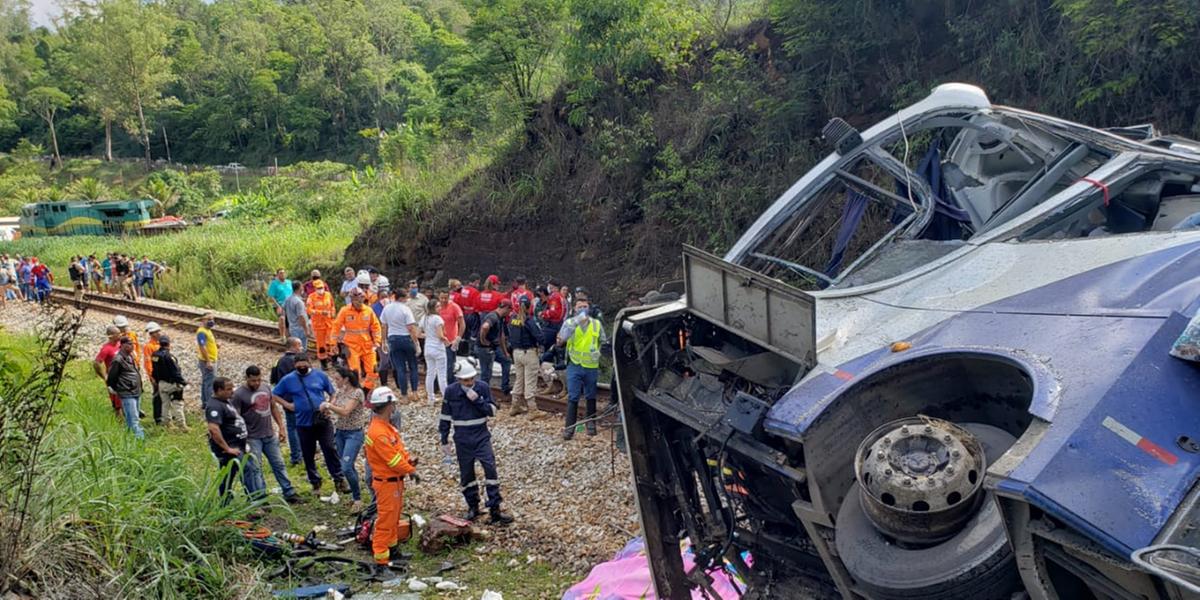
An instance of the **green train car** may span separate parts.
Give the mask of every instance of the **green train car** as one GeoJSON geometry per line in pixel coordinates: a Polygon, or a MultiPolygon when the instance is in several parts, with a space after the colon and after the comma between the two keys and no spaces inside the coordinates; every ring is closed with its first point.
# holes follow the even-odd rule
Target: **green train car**
{"type": "Polygon", "coordinates": [[[125,201],[109,201],[92,203],[75,201],[47,202],[26,205],[22,208],[20,218],[21,236],[86,235],[101,235],[131,233],[144,227],[151,222],[151,214],[157,203],[152,200],[129,200],[125,201]]]}

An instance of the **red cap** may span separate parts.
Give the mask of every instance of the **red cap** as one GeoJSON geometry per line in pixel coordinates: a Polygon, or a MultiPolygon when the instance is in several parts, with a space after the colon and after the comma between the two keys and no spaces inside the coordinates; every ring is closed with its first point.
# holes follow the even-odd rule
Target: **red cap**
{"type": "Polygon", "coordinates": [[[500,279],[497,275],[493,274],[487,277],[487,281],[495,285],[495,284],[499,284],[501,281],[500,279]]]}

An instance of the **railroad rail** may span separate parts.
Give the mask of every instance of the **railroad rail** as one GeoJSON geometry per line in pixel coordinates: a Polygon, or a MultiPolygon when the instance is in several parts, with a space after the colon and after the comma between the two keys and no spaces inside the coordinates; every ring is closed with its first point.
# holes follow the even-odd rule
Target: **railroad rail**
{"type": "MultiPolygon", "coordinates": [[[[83,299],[88,309],[111,314],[120,314],[143,321],[154,321],[165,327],[193,329],[208,311],[194,307],[150,299],[134,300],[86,291],[83,299]]],[[[285,350],[285,343],[280,339],[277,322],[221,313],[214,311],[217,338],[279,352],[285,350]]],[[[567,404],[564,391],[540,390],[535,396],[535,404],[539,410],[555,413],[565,413],[567,404]]],[[[75,302],[72,289],[64,287],[53,287],[50,298],[51,302],[72,306],[75,302]]],[[[601,412],[608,403],[611,391],[602,387],[598,392],[597,403],[601,412]]],[[[506,402],[510,399],[498,386],[492,386],[498,398],[506,402]]],[[[315,345],[310,342],[310,350],[315,351],[315,345]]]]}

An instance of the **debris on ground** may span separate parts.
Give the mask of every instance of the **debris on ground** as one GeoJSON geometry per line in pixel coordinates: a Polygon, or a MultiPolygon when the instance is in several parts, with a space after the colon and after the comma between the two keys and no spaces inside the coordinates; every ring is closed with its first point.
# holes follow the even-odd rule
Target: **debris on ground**
{"type": "MultiPolygon", "coordinates": [[[[595,563],[610,558],[629,539],[617,527],[636,532],[638,528],[628,463],[620,457],[610,462],[610,436],[576,437],[572,442],[561,441],[561,416],[538,412],[532,417],[512,415],[503,407],[491,427],[506,509],[518,520],[512,526],[491,528],[484,524],[476,527],[480,535],[489,534],[488,551],[542,557],[553,565],[583,573],[595,563]]],[[[408,510],[437,514],[442,511],[466,509],[456,471],[434,468],[442,456],[437,431],[440,406],[424,402],[403,405],[404,439],[409,452],[428,461],[421,484],[407,485],[405,503],[408,510]]],[[[245,367],[254,364],[269,370],[279,358],[277,353],[223,339],[219,329],[214,332],[222,346],[216,374],[241,381],[245,367]]],[[[205,436],[204,424],[199,421],[199,371],[190,348],[181,345],[175,350],[186,380],[192,383],[185,388],[186,413],[193,435],[205,436]]],[[[0,328],[18,334],[33,334],[40,312],[36,307],[13,301],[0,314],[0,328]]],[[[89,312],[80,330],[79,352],[82,359],[90,359],[105,339],[104,327],[111,322],[112,314],[89,312]]],[[[168,334],[191,340],[196,324],[164,324],[168,334]]],[[[130,318],[131,329],[143,333],[146,323],[130,318]]],[[[328,510],[341,510],[343,503],[328,510]]],[[[108,402],[107,398],[97,398],[97,402],[108,402]]]]}

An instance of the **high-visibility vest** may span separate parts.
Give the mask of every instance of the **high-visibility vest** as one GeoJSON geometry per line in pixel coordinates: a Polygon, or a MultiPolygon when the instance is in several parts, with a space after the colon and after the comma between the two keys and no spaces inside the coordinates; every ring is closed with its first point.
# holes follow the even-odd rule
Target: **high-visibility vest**
{"type": "Polygon", "coordinates": [[[600,348],[599,349],[600,325],[595,319],[589,319],[587,325],[581,326],[577,324],[566,344],[569,358],[576,365],[586,368],[599,368],[600,348]]]}

